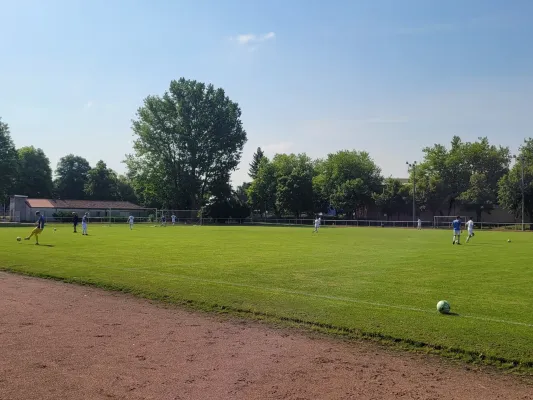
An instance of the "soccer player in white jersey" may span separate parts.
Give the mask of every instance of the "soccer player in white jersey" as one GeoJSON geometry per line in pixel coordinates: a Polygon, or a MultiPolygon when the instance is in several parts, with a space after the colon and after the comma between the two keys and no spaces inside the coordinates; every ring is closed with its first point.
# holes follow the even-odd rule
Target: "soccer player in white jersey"
{"type": "Polygon", "coordinates": [[[89,218],[88,213],[85,213],[82,218],[82,235],[88,236],[88,222],[89,218]]]}
{"type": "Polygon", "coordinates": [[[128,219],[130,230],[134,229],[133,228],[134,223],[134,219],[133,215],[130,215],[128,219]]]}
{"type": "Polygon", "coordinates": [[[172,217],[171,215],[172,225],[175,225],[176,221],[176,217],[173,213],[172,217]]]}
{"type": "Polygon", "coordinates": [[[474,223],[471,217],[470,217],[466,224],[468,235],[466,241],[467,242],[469,242],[470,238],[474,236],[474,223]]]}
{"type": "Polygon", "coordinates": [[[419,218],[417,222],[418,226],[417,224],[417,229],[420,230],[422,229],[422,222],[420,218],[419,218]]]}
{"type": "Polygon", "coordinates": [[[313,233],[318,233],[318,230],[320,226],[321,220],[320,216],[319,218],[316,218],[314,222],[314,229],[313,233]]]}

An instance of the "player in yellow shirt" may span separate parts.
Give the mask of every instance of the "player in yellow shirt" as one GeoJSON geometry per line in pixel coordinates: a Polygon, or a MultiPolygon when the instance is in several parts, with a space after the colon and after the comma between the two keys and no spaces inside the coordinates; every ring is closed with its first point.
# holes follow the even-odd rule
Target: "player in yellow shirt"
{"type": "Polygon", "coordinates": [[[37,219],[36,223],[36,227],[31,232],[30,236],[26,237],[25,240],[29,240],[32,238],[31,237],[35,236],[36,241],[35,245],[39,245],[38,237],[42,232],[44,230],[45,222],[44,215],[43,217],[39,211],[37,211],[36,214],[37,219]]]}

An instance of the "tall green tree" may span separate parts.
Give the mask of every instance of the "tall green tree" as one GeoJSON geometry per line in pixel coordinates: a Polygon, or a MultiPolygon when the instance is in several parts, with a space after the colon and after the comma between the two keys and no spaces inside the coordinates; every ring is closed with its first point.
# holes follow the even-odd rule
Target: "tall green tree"
{"type": "MultiPolygon", "coordinates": [[[[442,202],[445,215],[450,215],[456,204],[460,195],[467,190],[469,184],[471,172],[467,165],[464,155],[464,144],[458,136],[453,136],[449,150],[443,144],[438,144],[423,149],[424,159],[420,166],[417,169],[421,168],[425,170],[428,177],[434,181],[438,180],[445,189],[441,192],[444,196],[442,202]]],[[[412,175],[411,177],[411,186],[412,184],[412,175]]]]}
{"type": "Polygon", "coordinates": [[[91,168],[89,163],[85,158],[71,154],[61,157],[57,165],[56,172],[56,178],[54,182],[55,194],[59,199],[81,200],[85,198],[85,186],[88,181],[88,174],[91,168]]]}
{"type": "Polygon", "coordinates": [[[379,207],[382,213],[387,214],[387,219],[390,219],[394,215],[400,216],[399,215],[408,211],[407,201],[409,196],[409,187],[403,184],[399,179],[387,178],[384,183],[382,193],[374,193],[373,197],[377,207],[379,207]]]}
{"type": "Polygon", "coordinates": [[[33,198],[48,198],[52,197],[53,188],[52,173],[49,160],[42,149],[30,146],[18,149],[18,173],[16,185],[16,192],[33,198]]]}
{"type": "Polygon", "coordinates": [[[123,175],[118,175],[116,182],[116,194],[115,199],[118,201],[125,201],[130,202],[136,204],[138,201],[135,191],[128,177],[123,175]]]}
{"type": "Polygon", "coordinates": [[[313,178],[312,182],[313,192],[313,206],[315,213],[324,213],[328,211],[330,207],[330,194],[326,190],[325,161],[321,159],[313,160],[313,178]]]}
{"type": "Polygon", "coordinates": [[[253,179],[255,179],[257,175],[258,170],[261,159],[264,157],[264,153],[260,147],[259,146],[253,156],[252,162],[250,164],[249,172],[249,176],[253,179]]]}
{"type": "Polygon", "coordinates": [[[238,198],[243,204],[248,204],[248,190],[251,185],[251,182],[243,182],[242,185],[237,186],[236,191],[235,189],[235,194],[238,198]]]}
{"type": "Polygon", "coordinates": [[[222,89],[195,81],[183,79],[171,82],[169,89],[163,96],[148,96],[138,111],[132,127],[135,138],[134,145],[134,154],[127,158],[126,163],[130,170],[129,177],[133,180],[136,187],[149,187],[152,199],[156,199],[173,208],[185,208],[198,209],[216,186],[220,184],[220,179],[229,179],[231,172],[235,170],[240,160],[243,147],[246,141],[246,133],[242,126],[240,109],[237,103],[230,100],[222,89]]]}
{"type": "Polygon", "coordinates": [[[162,209],[176,208],[174,204],[187,204],[188,196],[181,191],[176,193],[172,193],[173,185],[168,183],[168,178],[165,174],[164,168],[158,167],[150,168],[147,160],[131,156],[127,156],[126,163],[128,167],[127,177],[137,196],[138,203],[144,207],[149,208],[164,208],[162,209]]]}
{"type": "Polygon", "coordinates": [[[100,160],[88,173],[88,180],[85,188],[85,192],[88,198],[92,200],[98,200],[102,201],[109,200],[117,200],[117,174],[111,169],[109,169],[104,161],[100,160]]]}
{"type": "Polygon", "coordinates": [[[276,171],[276,209],[282,212],[291,214],[297,217],[304,212],[308,212],[313,210],[313,164],[310,158],[305,154],[296,155],[279,154],[274,157],[272,163],[276,171]]]}
{"type": "Polygon", "coordinates": [[[6,204],[9,195],[14,194],[13,192],[15,185],[15,181],[17,174],[18,155],[10,135],[9,126],[0,119],[0,195],[0,204],[6,204]]]}
{"type": "Polygon", "coordinates": [[[516,162],[509,172],[502,177],[499,182],[498,199],[499,205],[507,210],[516,218],[521,218],[522,204],[522,161],[524,170],[524,213],[529,222],[533,223],[533,139],[528,137],[524,142],[519,151],[519,156],[516,162]]]}
{"type": "Polygon", "coordinates": [[[497,203],[498,193],[498,183],[503,176],[508,173],[511,158],[509,149],[506,147],[491,145],[486,137],[471,143],[465,143],[462,153],[465,161],[466,167],[470,174],[469,184],[466,190],[461,193],[458,198],[467,209],[475,212],[478,221],[481,221],[482,212],[489,213],[497,203]]]}
{"type": "Polygon", "coordinates": [[[280,215],[276,205],[277,187],[276,166],[265,156],[261,161],[258,170],[257,176],[251,184],[247,192],[249,204],[253,210],[258,211],[263,214],[271,210],[275,215],[280,215]]]}
{"type": "Polygon", "coordinates": [[[350,151],[344,150],[333,154],[329,154],[327,158],[321,166],[322,170],[320,175],[314,179],[315,183],[321,182],[322,186],[322,192],[328,195],[331,205],[337,209],[343,209],[346,214],[351,214],[359,210],[368,208],[374,203],[373,194],[381,190],[383,181],[380,168],[376,165],[367,152],[350,151]]]}
{"type": "MultiPolygon", "coordinates": [[[[474,142],[464,142],[456,135],[452,140],[449,148],[439,144],[424,149],[424,160],[417,168],[417,193],[417,200],[422,208],[433,211],[434,216],[437,212],[450,215],[455,207],[461,205],[475,212],[479,221],[483,211],[490,212],[496,203],[498,190],[498,181],[508,171],[510,157],[508,148],[490,144],[487,138],[480,138],[474,142]]],[[[411,174],[411,186],[414,176],[411,174]]]]}
{"type": "MultiPolygon", "coordinates": [[[[416,168],[416,203],[420,211],[431,212],[433,216],[440,215],[444,215],[443,209],[447,209],[449,205],[445,203],[448,197],[448,190],[438,173],[428,168],[424,163],[416,168]]],[[[409,185],[410,196],[409,201],[410,203],[412,200],[413,175],[411,174],[409,185]]]]}

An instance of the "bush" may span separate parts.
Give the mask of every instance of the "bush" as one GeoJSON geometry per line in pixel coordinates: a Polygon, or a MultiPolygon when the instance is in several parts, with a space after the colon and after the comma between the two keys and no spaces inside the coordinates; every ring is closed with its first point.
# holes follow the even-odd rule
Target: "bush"
{"type": "Polygon", "coordinates": [[[72,218],[73,217],[72,212],[59,211],[54,213],[51,215],[55,218],[60,219],[72,218]]]}

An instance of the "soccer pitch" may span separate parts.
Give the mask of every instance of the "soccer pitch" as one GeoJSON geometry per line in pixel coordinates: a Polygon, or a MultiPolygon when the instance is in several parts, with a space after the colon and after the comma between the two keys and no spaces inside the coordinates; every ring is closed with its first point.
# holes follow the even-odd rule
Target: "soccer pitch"
{"type": "Polygon", "coordinates": [[[132,232],[126,225],[89,225],[89,237],[73,234],[70,226],[58,224],[56,233],[49,224],[40,239],[41,247],[27,241],[17,242],[14,238],[26,236],[30,228],[0,228],[0,269],[90,284],[129,292],[150,298],[179,303],[188,303],[202,310],[224,310],[310,325],[324,330],[374,338],[388,342],[423,348],[464,359],[533,369],[533,296],[532,292],[533,272],[531,253],[533,238],[530,233],[502,232],[478,232],[470,243],[453,247],[451,231],[366,228],[322,228],[319,234],[312,234],[312,228],[212,226],[155,227],[137,225],[132,232]],[[450,301],[454,315],[440,315],[435,308],[438,300],[450,301]]]}

